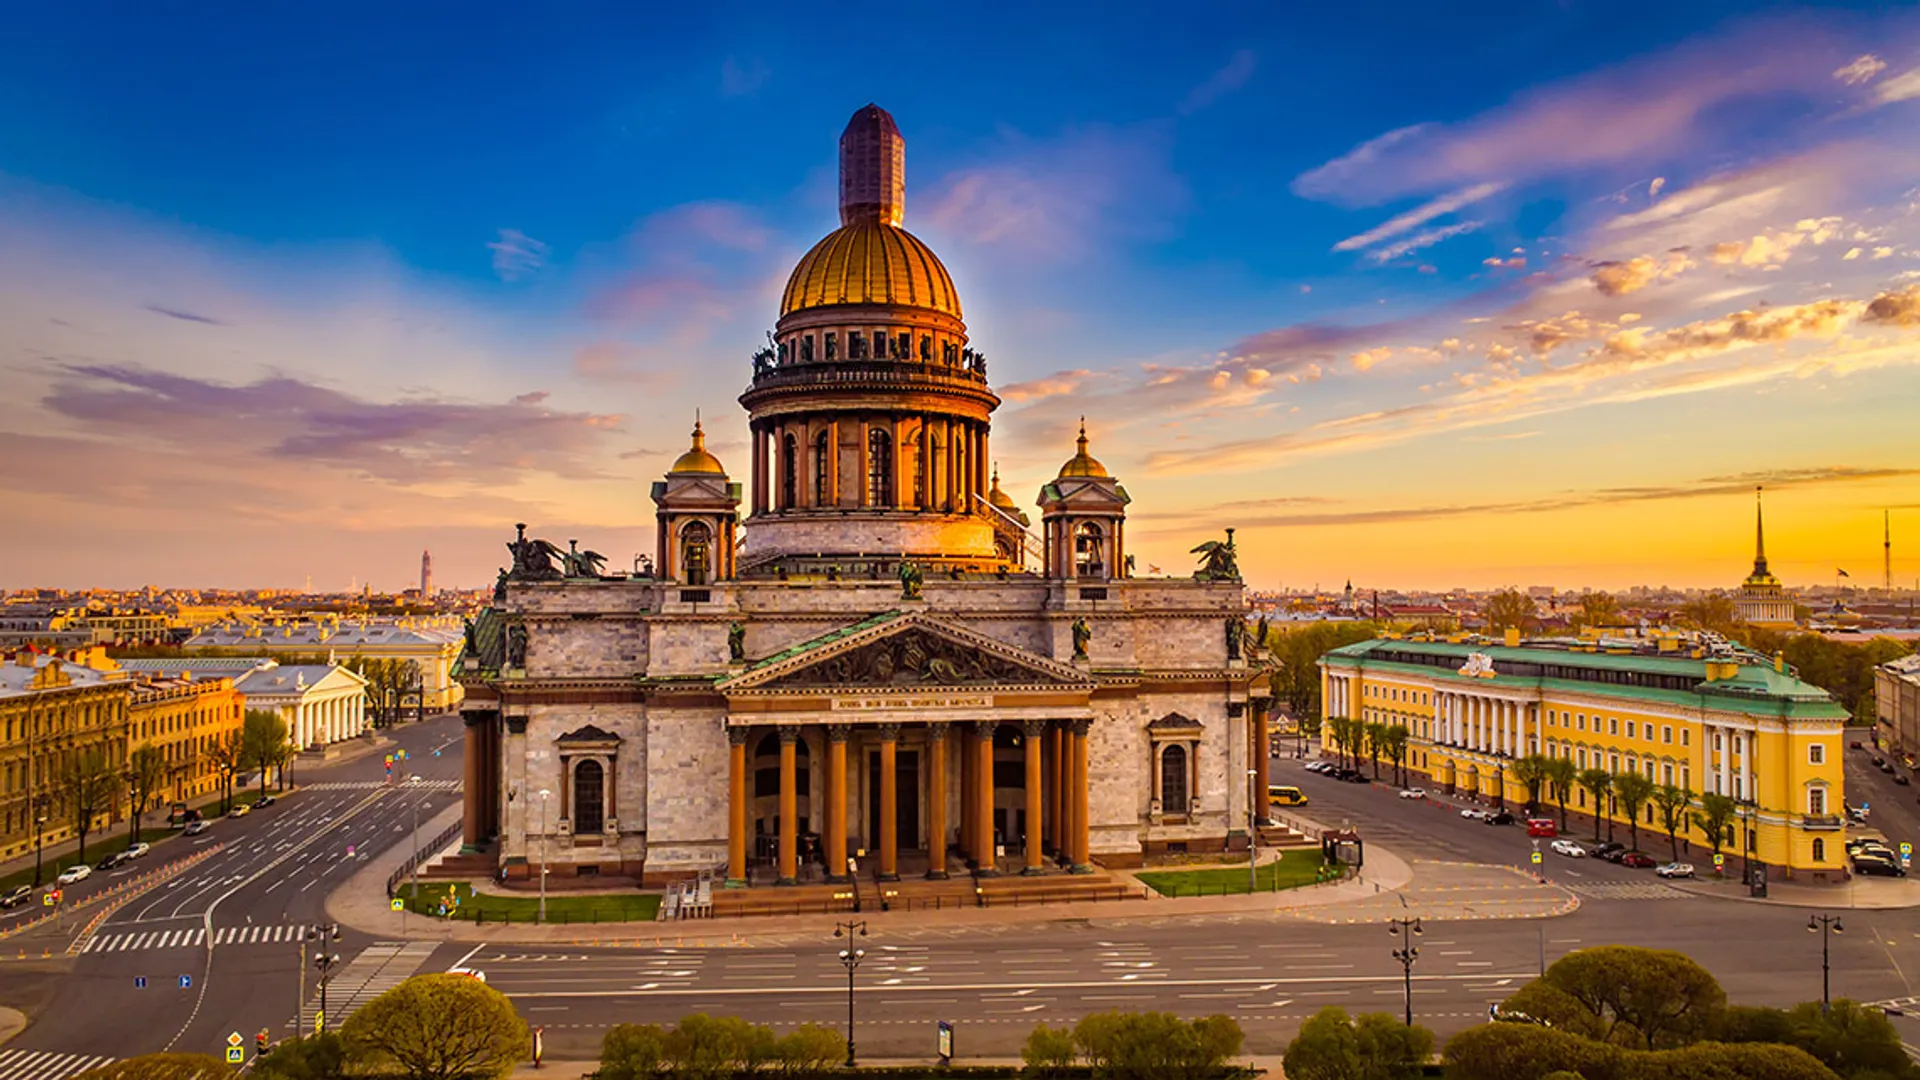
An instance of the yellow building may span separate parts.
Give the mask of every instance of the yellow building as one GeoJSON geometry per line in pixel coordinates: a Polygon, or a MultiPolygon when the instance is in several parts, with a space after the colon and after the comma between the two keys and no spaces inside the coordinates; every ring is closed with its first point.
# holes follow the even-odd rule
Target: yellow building
{"type": "Polygon", "coordinates": [[[1758,489],[1756,489],[1756,549],[1753,570],[1742,584],[1735,598],[1735,614],[1739,620],[1753,625],[1772,629],[1791,630],[1796,626],[1795,604],[1778,580],[1770,573],[1764,547],[1764,532],[1758,489]]]}
{"type": "Polygon", "coordinates": [[[184,672],[169,674],[149,674],[132,683],[129,705],[129,741],[132,748],[151,745],[159,749],[167,764],[167,780],[151,794],[158,801],[184,802],[218,791],[222,774],[210,751],[242,725],[246,703],[231,677],[195,678],[184,672]]]}
{"type": "MultiPolygon", "coordinates": [[[[1404,726],[1409,733],[1408,767],[1451,793],[1477,794],[1518,806],[1528,795],[1511,773],[1514,760],[1534,754],[1572,759],[1576,767],[1641,772],[1656,784],[1724,794],[1741,802],[1746,837],[1737,823],[1728,853],[1745,854],[1798,880],[1840,880],[1846,876],[1842,838],[1843,808],[1842,747],[1847,711],[1822,690],[1798,679],[1782,662],[1732,650],[1708,655],[1681,637],[1522,644],[1512,631],[1503,645],[1476,638],[1371,640],[1330,651],[1321,661],[1325,716],[1404,726]]],[[[1650,805],[1641,820],[1642,846],[1657,851],[1665,836],[1650,805]]],[[[1576,786],[1567,802],[1570,810],[1592,815],[1589,794],[1576,786]]],[[[1682,837],[1704,845],[1704,834],[1689,821],[1682,837]]],[[[1610,805],[1608,815],[1625,822],[1610,805]]]]}
{"type": "MultiPolygon", "coordinates": [[[[33,853],[36,829],[45,845],[73,838],[77,822],[69,782],[75,768],[91,750],[99,749],[113,777],[124,771],[128,752],[128,683],[123,673],[97,671],[87,665],[89,653],[76,652],[61,656],[24,651],[0,657],[0,861],[33,853]]],[[[97,831],[122,818],[123,798],[100,799],[90,830],[97,831]]]]}

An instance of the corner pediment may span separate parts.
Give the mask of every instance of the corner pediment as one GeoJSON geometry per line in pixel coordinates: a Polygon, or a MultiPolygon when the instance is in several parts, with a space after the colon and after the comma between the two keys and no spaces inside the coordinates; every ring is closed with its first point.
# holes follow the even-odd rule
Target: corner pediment
{"type": "Polygon", "coordinates": [[[599,728],[592,723],[557,737],[555,741],[557,745],[569,747],[613,745],[621,741],[619,736],[599,728]]]}
{"type": "Polygon", "coordinates": [[[851,691],[931,689],[974,687],[1014,687],[1052,689],[1090,689],[1094,683],[1086,673],[1068,664],[1009,646],[975,631],[919,613],[874,618],[788,650],[717,686],[722,691],[851,691]]]}

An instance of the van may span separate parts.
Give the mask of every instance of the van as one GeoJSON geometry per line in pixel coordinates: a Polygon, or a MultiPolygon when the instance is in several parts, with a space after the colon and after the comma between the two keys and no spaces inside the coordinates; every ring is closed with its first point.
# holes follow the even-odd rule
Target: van
{"type": "Polygon", "coordinates": [[[1268,794],[1270,804],[1286,806],[1296,806],[1305,805],[1308,801],[1307,797],[1297,786],[1283,785],[1269,785],[1268,794]]]}
{"type": "Polygon", "coordinates": [[[1529,818],[1526,823],[1528,836],[1552,838],[1558,836],[1556,824],[1552,818],[1529,818]]]}

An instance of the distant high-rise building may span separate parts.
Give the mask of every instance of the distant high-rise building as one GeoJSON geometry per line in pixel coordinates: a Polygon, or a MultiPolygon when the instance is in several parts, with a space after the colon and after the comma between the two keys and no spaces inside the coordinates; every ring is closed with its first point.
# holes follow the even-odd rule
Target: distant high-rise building
{"type": "Polygon", "coordinates": [[[423,599],[430,597],[433,591],[432,582],[432,563],[430,550],[423,550],[420,575],[420,594],[423,599]]]}

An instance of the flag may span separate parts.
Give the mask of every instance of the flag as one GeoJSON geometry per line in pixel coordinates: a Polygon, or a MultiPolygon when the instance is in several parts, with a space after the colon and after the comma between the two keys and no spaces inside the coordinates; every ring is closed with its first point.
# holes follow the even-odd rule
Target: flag
{"type": "Polygon", "coordinates": [[[1843,569],[1837,569],[1836,573],[1838,577],[1850,577],[1849,573],[1843,569]]]}

